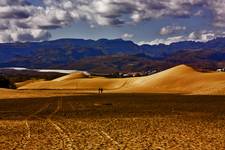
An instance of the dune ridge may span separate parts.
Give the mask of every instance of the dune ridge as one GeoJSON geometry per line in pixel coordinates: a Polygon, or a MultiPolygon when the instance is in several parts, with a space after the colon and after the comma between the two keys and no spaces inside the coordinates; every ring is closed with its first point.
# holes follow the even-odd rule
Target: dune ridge
{"type": "Polygon", "coordinates": [[[55,89],[86,90],[96,90],[100,87],[104,88],[107,92],[130,93],[172,93],[195,94],[225,94],[225,73],[217,72],[209,73],[205,73],[199,72],[188,66],[184,65],[180,65],[170,69],[160,72],[150,76],[142,77],[116,79],[116,78],[111,79],[102,77],[96,78],[87,78],[80,74],[73,74],[62,77],[52,81],[42,81],[28,84],[19,88],[20,89],[55,89]]]}
{"type": "Polygon", "coordinates": [[[74,72],[76,73],[71,73],[71,74],[60,77],[53,80],[51,81],[67,81],[75,79],[85,78],[89,78],[91,76],[87,73],[83,72],[74,72]]]}
{"type": "Polygon", "coordinates": [[[140,78],[134,81],[134,85],[136,85],[126,90],[130,91],[134,90],[138,92],[169,93],[176,93],[197,94],[224,94],[223,89],[225,90],[225,73],[214,72],[212,73],[205,73],[199,72],[188,66],[184,65],[180,65],[173,68],[164,71],[153,75],[151,76],[140,78]]]}

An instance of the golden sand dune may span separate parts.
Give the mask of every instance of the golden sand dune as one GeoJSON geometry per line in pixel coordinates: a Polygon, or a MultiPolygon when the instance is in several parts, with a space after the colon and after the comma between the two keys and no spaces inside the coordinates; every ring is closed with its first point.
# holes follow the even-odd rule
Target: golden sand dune
{"type": "Polygon", "coordinates": [[[128,79],[111,79],[105,78],[99,77],[101,78],[89,78],[79,79],[60,81],[44,81],[32,83],[21,87],[19,89],[54,89],[73,90],[96,90],[99,88],[103,88],[106,90],[115,90],[120,89],[126,84],[126,80],[128,79]]]}
{"type": "Polygon", "coordinates": [[[127,91],[146,92],[167,93],[178,93],[199,94],[225,94],[225,73],[214,72],[212,73],[206,73],[198,72],[193,69],[192,68],[185,65],[182,65],[175,67],[159,73],[155,74],[151,76],[134,79],[132,85],[127,91]]]}
{"type": "Polygon", "coordinates": [[[30,79],[32,80],[23,81],[25,82],[20,82],[16,83],[16,87],[18,88],[26,85],[32,83],[36,82],[45,81],[42,79],[38,79],[40,80],[34,79],[30,79]]]}
{"type": "Polygon", "coordinates": [[[58,78],[53,80],[54,81],[65,81],[77,79],[84,78],[89,78],[90,75],[87,73],[81,72],[77,72],[75,73],[74,73],[61,77],[58,78]]]}
{"type": "Polygon", "coordinates": [[[198,94],[225,94],[225,73],[213,72],[215,73],[206,73],[198,72],[191,68],[185,65],[182,65],[175,67],[153,75],[144,77],[128,78],[120,79],[98,78],[82,78],[84,79],[76,78],[66,78],[70,76],[65,76],[63,80],[45,81],[37,82],[25,85],[18,89],[65,89],[88,90],[97,90],[100,86],[109,92],[119,92],[124,93],[122,92],[145,93],[175,93],[198,94]]]}

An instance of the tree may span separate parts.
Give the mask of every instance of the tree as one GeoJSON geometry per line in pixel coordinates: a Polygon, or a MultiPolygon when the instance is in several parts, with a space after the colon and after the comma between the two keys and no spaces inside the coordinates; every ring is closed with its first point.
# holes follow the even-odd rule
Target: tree
{"type": "Polygon", "coordinates": [[[3,75],[0,75],[0,88],[6,88],[15,89],[16,88],[15,84],[11,82],[8,78],[3,75]]]}

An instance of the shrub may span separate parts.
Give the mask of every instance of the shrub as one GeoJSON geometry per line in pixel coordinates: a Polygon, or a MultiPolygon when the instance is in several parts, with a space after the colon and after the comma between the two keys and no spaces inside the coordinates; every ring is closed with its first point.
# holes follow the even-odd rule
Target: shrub
{"type": "Polygon", "coordinates": [[[3,75],[0,75],[0,88],[6,88],[15,89],[16,88],[15,84],[11,82],[8,78],[3,75]]]}

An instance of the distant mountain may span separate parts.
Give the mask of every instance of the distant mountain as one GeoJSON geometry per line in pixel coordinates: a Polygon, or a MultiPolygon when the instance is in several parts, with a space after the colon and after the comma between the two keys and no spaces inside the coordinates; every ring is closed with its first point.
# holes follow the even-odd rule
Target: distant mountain
{"type": "Polygon", "coordinates": [[[61,39],[53,41],[20,43],[6,43],[0,44],[0,67],[18,67],[48,69],[66,69],[85,70],[95,72],[104,72],[127,71],[137,71],[153,69],[165,69],[174,65],[184,63],[192,64],[201,69],[207,69],[212,70],[218,67],[224,67],[225,55],[225,38],[218,38],[207,42],[201,42],[187,41],[175,43],[168,45],[161,44],[157,45],[137,45],[131,41],[127,41],[120,39],[109,40],[107,39],[94,40],[74,39],[61,39]]]}

